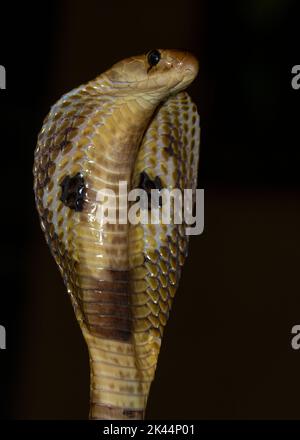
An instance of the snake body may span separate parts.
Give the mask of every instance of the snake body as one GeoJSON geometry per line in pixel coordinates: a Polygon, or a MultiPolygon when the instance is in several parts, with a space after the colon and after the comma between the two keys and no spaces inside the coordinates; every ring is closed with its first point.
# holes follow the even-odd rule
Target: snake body
{"type": "MultiPolygon", "coordinates": [[[[89,350],[91,378],[90,419],[143,419],[150,387],[155,371],[162,338],[187,252],[188,239],[183,224],[104,224],[97,216],[99,190],[113,190],[118,194],[120,181],[127,182],[128,189],[141,188],[147,191],[153,188],[196,188],[200,129],[197,109],[184,89],[193,81],[198,71],[198,63],[191,54],[173,50],[156,50],[147,55],[141,55],[123,60],[95,79],[65,94],[51,109],[39,134],[34,161],[34,189],[41,226],[64,281],[89,350]]],[[[116,207],[117,213],[124,208],[116,207]]]]}

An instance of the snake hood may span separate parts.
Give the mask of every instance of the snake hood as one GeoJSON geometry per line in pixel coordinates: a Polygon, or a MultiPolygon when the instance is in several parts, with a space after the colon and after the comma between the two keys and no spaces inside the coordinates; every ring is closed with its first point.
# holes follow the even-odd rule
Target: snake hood
{"type": "MultiPolygon", "coordinates": [[[[34,191],[42,228],[69,293],[76,316],[89,349],[91,373],[91,395],[90,418],[142,418],[155,371],[162,338],[187,252],[188,242],[184,224],[169,223],[147,224],[130,222],[110,224],[97,217],[102,205],[98,195],[108,191],[118,194],[120,181],[126,182],[128,189],[142,189],[148,194],[153,189],[196,189],[200,135],[199,117],[195,104],[183,89],[191,83],[198,71],[198,63],[192,55],[174,50],[152,50],[148,54],[132,57],[118,63],[95,79],[67,93],[53,105],[39,133],[34,162],[34,191]]],[[[115,210],[116,217],[131,206],[127,199],[124,206],[119,204],[115,210]]],[[[149,214],[147,204],[143,209],[149,214]]]]}
{"type": "Polygon", "coordinates": [[[123,96],[126,95],[142,95],[145,99],[152,98],[156,101],[162,101],[168,96],[184,89],[194,80],[198,72],[198,61],[191,53],[174,50],[168,50],[156,49],[144,54],[128,58],[121,61],[115,64],[104,74],[98,77],[100,90],[106,93],[112,93],[123,96]]]}

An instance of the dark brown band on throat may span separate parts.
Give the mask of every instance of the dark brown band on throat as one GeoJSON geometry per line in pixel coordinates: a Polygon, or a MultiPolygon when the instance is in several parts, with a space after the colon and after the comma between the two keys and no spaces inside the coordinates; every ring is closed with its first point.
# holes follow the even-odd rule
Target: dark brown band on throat
{"type": "Polygon", "coordinates": [[[128,271],[123,271],[105,270],[106,278],[110,278],[110,281],[99,280],[91,277],[89,283],[95,287],[91,289],[79,289],[78,296],[78,302],[83,314],[85,323],[92,334],[103,338],[127,342],[131,339],[133,323],[129,289],[129,275],[128,271]]]}

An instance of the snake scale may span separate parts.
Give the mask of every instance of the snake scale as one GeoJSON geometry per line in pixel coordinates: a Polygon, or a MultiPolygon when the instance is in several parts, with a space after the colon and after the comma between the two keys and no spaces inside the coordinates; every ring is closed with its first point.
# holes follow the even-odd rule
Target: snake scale
{"type": "MultiPolygon", "coordinates": [[[[198,62],[192,54],[175,50],[155,50],[145,54],[128,58],[115,64],[103,74],[64,95],[51,109],[39,134],[34,159],[34,192],[42,229],[70,296],[75,313],[88,347],[90,360],[90,419],[143,419],[150,387],[154,376],[162,338],[187,252],[188,238],[183,224],[110,223],[102,221],[97,215],[99,191],[110,189],[118,193],[120,181],[128,183],[128,190],[139,188],[149,193],[151,189],[196,188],[199,151],[200,127],[196,106],[184,90],[198,74],[198,62]]],[[[124,209],[118,205],[116,212],[124,209]]]]}

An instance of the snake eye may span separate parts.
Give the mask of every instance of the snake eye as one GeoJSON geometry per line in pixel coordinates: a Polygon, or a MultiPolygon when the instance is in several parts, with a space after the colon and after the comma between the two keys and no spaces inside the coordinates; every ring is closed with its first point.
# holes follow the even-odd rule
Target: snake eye
{"type": "Polygon", "coordinates": [[[155,49],[153,50],[152,50],[148,53],[147,58],[148,62],[150,67],[157,65],[161,58],[161,55],[159,51],[155,49]]]}

